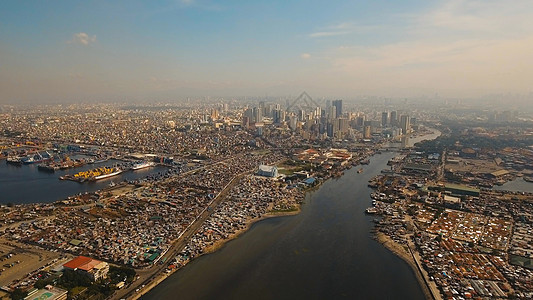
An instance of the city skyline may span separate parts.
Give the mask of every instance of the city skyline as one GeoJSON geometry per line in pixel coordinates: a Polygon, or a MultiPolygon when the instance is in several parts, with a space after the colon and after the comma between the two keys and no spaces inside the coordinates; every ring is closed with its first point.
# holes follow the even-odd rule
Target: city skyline
{"type": "Polygon", "coordinates": [[[489,94],[502,93],[532,94],[528,79],[533,75],[529,54],[533,48],[533,4],[529,1],[405,1],[399,4],[382,1],[340,1],[334,5],[319,1],[302,3],[268,2],[182,0],[144,3],[128,1],[109,3],[96,1],[39,3],[29,2],[4,3],[0,5],[0,103],[52,101],[122,101],[146,99],[164,100],[192,96],[220,95],[235,96],[258,95],[294,95],[303,89],[316,97],[347,98],[362,95],[393,97],[413,97],[438,94],[443,97],[478,97],[489,94]]]}

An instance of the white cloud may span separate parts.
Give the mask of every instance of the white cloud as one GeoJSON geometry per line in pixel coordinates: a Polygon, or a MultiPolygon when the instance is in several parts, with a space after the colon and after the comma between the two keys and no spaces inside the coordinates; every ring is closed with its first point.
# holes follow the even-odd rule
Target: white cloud
{"type": "Polygon", "coordinates": [[[311,58],[311,54],[307,53],[303,53],[299,56],[303,59],[307,59],[311,58]]]}
{"type": "Polygon", "coordinates": [[[68,43],[85,45],[86,46],[92,43],[96,42],[96,35],[90,36],[86,33],[82,32],[78,33],[75,33],[70,41],[68,41],[68,43]]]}
{"type": "Polygon", "coordinates": [[[351,32],[347,31],[324,31],[320,32],[316,32],[309,34],[309,37],[315,38],[322,37],[336,36],[349,34],[351,32]]]}
{"type": "Polygon", "coordinates": [[[352,34],[357,34],[368,33],[374,31],[382,27],[379,25],[365,25],[357,24],[353,22],[345,22],[321,28],[323,30],[308,34],[309,37],[314,38],[337,36],[352,34]]]}

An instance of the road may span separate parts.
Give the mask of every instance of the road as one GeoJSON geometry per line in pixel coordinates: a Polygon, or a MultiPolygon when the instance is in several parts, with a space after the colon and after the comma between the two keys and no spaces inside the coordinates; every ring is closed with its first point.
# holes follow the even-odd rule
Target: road
{"type": "Polygon", "coordinates": [[[231,188],[246,174],[250,173],[252,171],[248,171],[234,177],[193,222],[187,227],[179,238],[178,238],[164,255],[160,256],[161,261],[166,261],[162,264],[155,264],[151,267],[146,269],[136,270],[139,278],[128,287],[117,291],[111,299],[133,298],[137,298],[148,291],[151,287],[150,284],[156,279],[158,275],[162,275],[165,270],[171,263],[174,257],[183,250],[192,237],[215,210],[215,209],[226,197],[231,188]],[[140,289],[139,292],[135,290],[140,289]]]}

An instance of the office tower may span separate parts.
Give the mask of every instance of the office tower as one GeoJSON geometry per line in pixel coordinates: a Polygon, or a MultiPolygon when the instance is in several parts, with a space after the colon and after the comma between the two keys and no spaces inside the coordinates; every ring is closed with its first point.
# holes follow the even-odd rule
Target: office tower
{"type": "Polygon", "coordinates": [[[281,110],[273,110],[272,116],[273,118],[273,123],[278,124],[282,122],[281,115],[281,110]]]}
{"type": "Polygon", "coordinates": [[[402,132],[404,135],[410,133],[410,117],[407,115],[402,115],[400,119],[400,123],[402,131],[402,132]]]}
{"type": "Polygon", "coordinates": [[[297,112],[299,113],[298,118],[300,121],[304,121],[306,119],[305,116],[305,111],[302,109],[301,109],[297,112]]]}
{"type": "Polygon", "coordinates": [[[371,127],[370,125],[366,125],[364,128],[364,138],[367,139],[371,138],[371,127]]]}
{"type": "Polygon", "coordinates": [[[361,127],[364,126],[365,118],[365,116],[358,116],[356,119],[356,125],[357,127],[361,127]]]}
{"type": "Polygon", "coordinates": [[[253,119],[254,123],[262,122],[263,121],[262,108],[254,107],[253,110],[253,119]]]}
{"type": "Polygon", "coordinates": [[[397,126],[397,111],[392,111],[390,114],[390,124],[393,126],[397,126]]]}
{"type": "Polygon", "coordinates": [[[343,112],[342,109],[342,100],[335,100],[332,102],[332,106],[334,106],[336,111],[336,118],[341,117],[343,112]]]}
{"type": "Polygon", "coordinates": [[[387,126],[389,123],[389,113],[387,112],[382,112],[382,119],[381,123],[382,127],[387,127],[387,126]]]}
{"type": "Polygon", "coordinates": [[[320,107],[316,107],[315,111],[314,112],[314,117],[316,118],[320,118],[322,114],[322,109],[320,107]]]}
{"type": "Polygon", "coordinates": [[[338,125],[339,131],[343,134],[347,133],[349,128],[349,120],[345,118],[338,118],[337,121],[338,121],[338,125]]]}
{"type": "Polygon", "coordinates": [[[330,106],[329,108],[328,115],[328,119],[330,120],[334,120],[336,117],[337,119],[336,108],[335,106],[330,106]]]}

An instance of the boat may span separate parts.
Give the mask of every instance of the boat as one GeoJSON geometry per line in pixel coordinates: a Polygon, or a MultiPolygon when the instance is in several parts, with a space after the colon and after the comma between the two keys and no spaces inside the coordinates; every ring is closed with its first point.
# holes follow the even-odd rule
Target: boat
{"type": "Polygon", "coordinates": [[[523,179],[524,181],[529,182],[533,182],[533,175],[532,177],[526,176],[524,176],[523,179]]]}
{"type": "Polygon", "coordinates": [[[70,180],[80,182],[90,181],[94,181],[111,177],[121,174],[123,170],[117,167],[102,167],[91,170],[79,172],[73,175],[67,175],[59,177],[62,180],[70,180]]]}
{"type": "Polygon", "coordinates": [[[378,213],[378,212],[377,208],[373,207],[370,207],[366,209],[365,212],[365,213],[370,214],[374,214],[378,213]]]}
{"type": "Polygon", "coordinates": [[[47,152],[46,151],[44,155],[42,155],[38,152],[33,155],[29,155],[20,159],[23,164],[31,164],[44,162],[49,161],[53,159],[53,157],[47,152]]]}
{"type": "Polygon", "coordinates": [[[8,156],[6,160],[6,163],[11,164],[15,164],[20,165],[22,162],[20,157],[16,156],[8,156]]]}
{"type": "Polygon", "coordinates": [[[138,170],[143,169],[149,167],[155,166],[155,163],[153,162],[137,162],[139,163],[135,163],[131,168],[131,170],[138,170]]]}
{"type": "Polygon", "coordinates": [[[356,172],[358,173],[362,173],[363,172],[363,168],[361,168],[356,172]]]}
{"type": "Polygon", "coordinates": [[[123,171],[119,168],[112,168],[110,173],[99,175],[91,178],[88,180],[94,181],[111,177],[121,174],[123,171]]]}
{"type": "Polygon", "coordinates": [[[366,159],[367,160],[364,160],[360,162],[362,165],[366,165],[370,164],[370,160],[366,159]]]}
{"type": "Polygon", "coordinates": [[[39,164],[38,166],[38,170],[50,172],[53,172],[60,169],[60,167],[58,165],[54,164],[39,164]]]}

